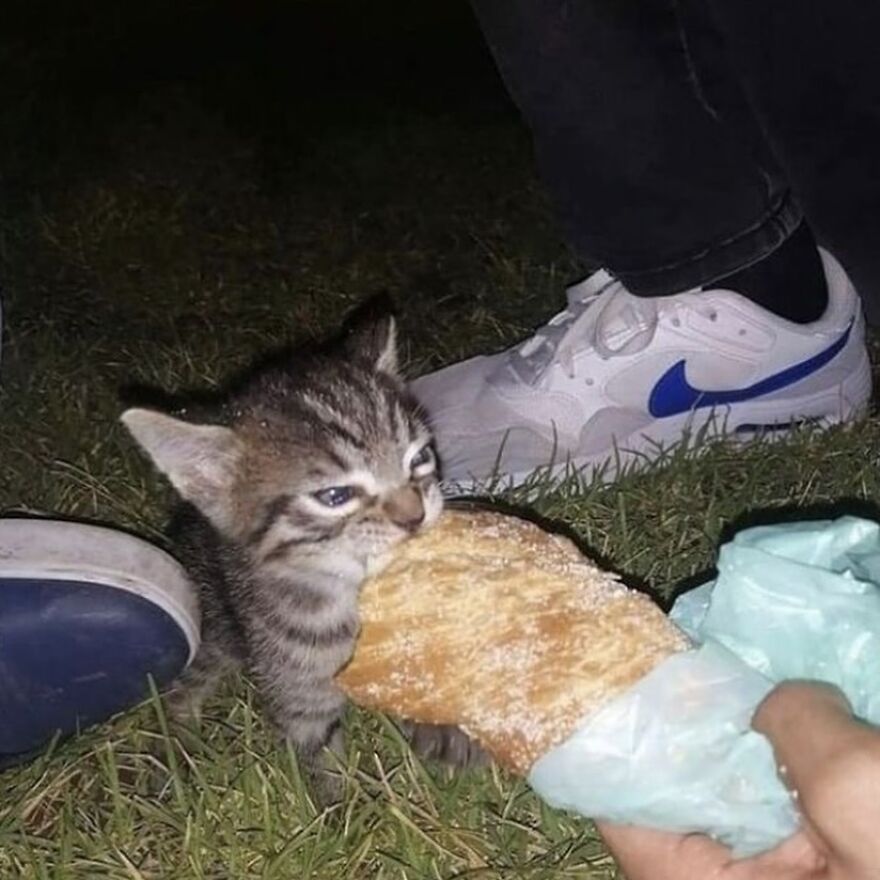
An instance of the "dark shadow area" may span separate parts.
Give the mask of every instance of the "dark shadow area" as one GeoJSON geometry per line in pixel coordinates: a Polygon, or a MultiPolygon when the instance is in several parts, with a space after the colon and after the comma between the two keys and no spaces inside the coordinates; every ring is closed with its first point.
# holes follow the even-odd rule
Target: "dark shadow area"
{"type": "Polygon", "coordinates": [[[844,516],[853,516],[871,520],[880,521],[880,504],[868,499],[853,497],[843,497],[832,502],[815,503],[802,506],[788,505],[767,509],[747,511],[733,520],[723,529],[720,543],[725,543],[733,539],[736,533],[752,527],[806,521],[829,520],[844,516]]]}
{"type": "MultiPolygon", "coordinates": [[[[723,528],[718,544],[718,548],[732,540],[738,533],[754,527],[779,525],[789,523],[832,520],[845,516],[850,516],[880,522],[880,504],[868,499],[853,497],[844,497],[835,501],[802,506],[788,505],[774,508],[750,510],[735,518],[723,528]]],[[[677,598],[715,577],[716,571],[713,567],[686,578],[675,585],[667,599],[655,598],[667,612],[677,598]]]]}
{"type": "Polygon", "coordinates": [[[347,0],[265,0],[253,3],[160,1],[146,4],[26,2],[19,1],[6,7],[2,85],[6,129],[15,133],[0,146],[4,167],[16,166],[16,175],[7,175],[4,184],[14,190],[39,169],[45,171],[72,158],[100,161],[109,133],[133,115],[142,114],[145,101],[157,122],[177,104],[196,104],[217,115],[232,130],[258,142],[266,185],[271,186],[321,130],[383,124],[383,119],[418,114],[509,115],[512,110],[466,0],[414,4],[391,0],[368,4],[347,0]]]}

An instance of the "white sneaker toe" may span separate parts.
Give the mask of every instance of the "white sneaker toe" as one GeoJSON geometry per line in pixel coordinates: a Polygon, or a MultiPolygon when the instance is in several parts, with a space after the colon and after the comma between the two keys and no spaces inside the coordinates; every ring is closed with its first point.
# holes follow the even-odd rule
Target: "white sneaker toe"
{"type": "Polygon", "coordinates": [[[461,487],[477,485],[499,475],[519,484],[534,470],[552,465],[585,468],[602,467],[607,461],[649,457],[681,440],[686,433],[711,421],[720,430],[733,433],[777,428],[804,421],[828,424],[849,420],[865,410],[871,391],[871,376],[864,339],[864,322],[857,294],[836,259],[822,251],[830,303],[821,319],[805,326],[783,320],[732,291],[714,289],[691,291],[651,300],[636,297],[602,271],[569,291],[569,307],[521,345],[499,354],[467,360],[414,380],[412,390],[431,415],[446,481],[461,487]]]}

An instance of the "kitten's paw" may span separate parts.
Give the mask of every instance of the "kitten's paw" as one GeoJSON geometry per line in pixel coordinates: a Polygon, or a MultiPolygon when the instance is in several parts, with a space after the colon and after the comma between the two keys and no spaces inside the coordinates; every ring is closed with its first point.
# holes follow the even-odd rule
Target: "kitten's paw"
{"type": "Polygon", "coordinates": [[[321,811],[343,802],[345,793],[344,758],[344,741],[341,729],[337,729],[325,748],[316,753],[310,750],[299,752],[297,756],[302,773],[315,807],[321,811]]]}
{"type": "Polygon", "coordinates": [[[306,780],[311,798],[317,811],[323,811],[339,804],[344,800],[345,792],[345,780],[338,772],[329,770],[325,768],[315,768],[306,771],[306,780]]]}
{"type": "Polygon", "coordinates": [[[171,724],[194,729],[198,728],[201,723],[203,701],[197,693],[186,687],[175,686],[162,694],[162,702],[167,719],[171,724]]]}
{"type": "Polygon", "coordinates": [[[458,728],[453,725],[434,725],[403,721],[401,724],[403,731],[413,750],[419,757],[435,761],[457,768],[474,768],[488,765],[491,759],[487,752],[458,728]]]}

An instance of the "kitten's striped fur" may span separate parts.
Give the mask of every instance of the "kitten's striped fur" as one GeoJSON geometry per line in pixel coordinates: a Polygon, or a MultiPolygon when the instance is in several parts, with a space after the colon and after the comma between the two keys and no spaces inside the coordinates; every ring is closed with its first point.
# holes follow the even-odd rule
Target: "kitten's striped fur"
{"type": "MultiPolygon", "coordinates": [[[[224,672],[242,663],[256,686],[268,714],[310,768],[324,745],[340,749],[344,700],[332,677],[350,658],[358,629],[357,596],[364,577],[396,543],[436,520],[442,505],[428,426],[398,376],[393,321],[374,326],[342,355],[317,357],[288,368],[264,371],[227,402],[215,423],[195,423],[147,410],[130,410],[122,416],[125,424],[186,501],[173,526],[179,555],[200,592],[203,643],[194,662],[172,690],[171,705],[177,715],[197,715],[202,701],[224,672]]],[[[447,730],[422,743],[424,750],[467,760],[469,751],[447,730]]]]}

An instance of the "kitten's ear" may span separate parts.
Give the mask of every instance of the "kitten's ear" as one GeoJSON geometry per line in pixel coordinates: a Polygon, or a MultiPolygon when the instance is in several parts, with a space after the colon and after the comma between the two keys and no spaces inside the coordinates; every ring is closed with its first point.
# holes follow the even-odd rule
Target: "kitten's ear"
{"type": "Polygon", "coordinates": [[[230,495],[241,450],[240,441],[231,429],[220,426],[191,424],[161,413],[145,409],[133,408],[122,414],[121,421],[153,461],[157,468],[164,473],[181,496],[192,503],[222,530],[228,525],[230,495]]]}
{"type": "Polygon", "coordinates": [[[353,333],[348,342],[349,349],[353,354],[362,358],[373,364],[376,370],[387,373],[395,377],[399,376],[399,367],[397,343],[397,331],[396,322],[393,316],[389,315],[371,322],[353,333]]]}

